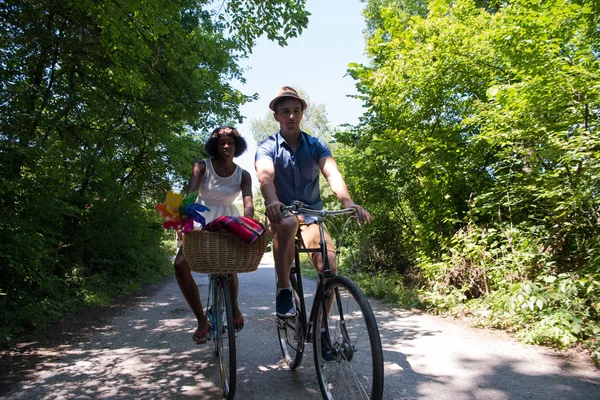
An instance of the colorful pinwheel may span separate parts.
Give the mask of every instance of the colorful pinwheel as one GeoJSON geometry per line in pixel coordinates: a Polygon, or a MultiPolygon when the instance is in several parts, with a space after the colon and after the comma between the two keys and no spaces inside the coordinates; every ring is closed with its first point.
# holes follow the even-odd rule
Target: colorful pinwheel
{"type": "Polygon", "coordinates": [[[166,208],[169,212],[174,213],[178,210],[179,206],[183,200],[185,198],[179,194],[169,191],[167,194],[165,203],[164,204],[166,208]]]}
{"type": "Polygon", "coordinates": [[[164,220],[167,221],[172,221],[178,219],[179,215],[178,209],[177,211],[176,209],[176,213],[171,213],[167,208],[164,203],[160,203],[162,204],[156,204],[155,208],[159,213],[164,220]]]}
{"type": "Polygon", "coordinates": [[[207,222],[201,213],[205,211],[209,211],[209,208],[201,204],[195,202],[198,195],[197,191],[190,193],[184,197],[169,190],[165,203],[156,204],[155,208],[164,220],[163,227],[167,229],[182,229],[184,234],[194,229],[194,221],[200,223],[203,228],[207,222]]]}

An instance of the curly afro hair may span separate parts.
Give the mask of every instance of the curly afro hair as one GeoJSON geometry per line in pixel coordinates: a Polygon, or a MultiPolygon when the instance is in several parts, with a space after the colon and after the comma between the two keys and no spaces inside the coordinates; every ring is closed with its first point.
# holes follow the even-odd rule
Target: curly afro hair
{"type": "Polygon", "coordinates": [[[208,139],[205,144],[205,150],[210,158],[218,158],[218,139],[220,135],[230,136],[233,137],[234,141],[235,148],[234,157],[238,157],[244,153],[247,149],[247,144],[245,140],[239,133],[235,127],[227,126],[221,126],[215,129],[214,129],[211,135],[208,139]]]}

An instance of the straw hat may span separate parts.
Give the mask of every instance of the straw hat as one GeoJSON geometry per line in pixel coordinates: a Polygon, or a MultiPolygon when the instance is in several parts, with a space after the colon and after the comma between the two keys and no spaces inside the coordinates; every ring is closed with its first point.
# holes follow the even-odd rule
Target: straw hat
{"type": "Polygon", "coordinates": [[[298,99],[301,103],[303,112],[307,107],[306,101],[299,96],[296,90],[288,86],[285,86],[278,90],[277,96],[268,104],[270,109],[275,112],[275,105],[278,100],[282,98],[287,97],[298,99]]]}

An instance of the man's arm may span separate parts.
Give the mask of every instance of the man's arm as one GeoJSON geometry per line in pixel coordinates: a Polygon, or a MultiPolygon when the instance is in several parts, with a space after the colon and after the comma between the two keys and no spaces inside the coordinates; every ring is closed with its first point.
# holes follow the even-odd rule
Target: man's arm
{"type": "Polygon", "coordinates": [[[255,166],[260,186],[261,191],[266,203],[266,214],[272,224],[279,224],[282,218],[281,211],[281,207],[283,204],[279,201],[274,184],[275,170],[273,162],[265,159],[260,159],[255,162],[255,166]]]}
{"type": "Polygon", "coordinates": [[[358,219],[360,223],[371,223],[371,218],[370,213],[363,207],[354,203],[350,195],[345,182],[339,170],[337,163],[332,156],[326,156],[318,160],[321,171],[326,179],[332,190],[341,202],[344,208],[356,208],[358,219]]]}

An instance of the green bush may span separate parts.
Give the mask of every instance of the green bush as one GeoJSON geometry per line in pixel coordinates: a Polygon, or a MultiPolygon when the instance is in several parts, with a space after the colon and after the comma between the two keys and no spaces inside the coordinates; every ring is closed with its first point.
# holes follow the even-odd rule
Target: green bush
{"type": "Polygon", "coordinates": [[[437,312],[468,313],[478,316],[478,325],[512,331],[527,342],[563,348],[583,343],[591,352],[599,352],[598,337],[600,333],[600,273],[594,271],[592,258],[577,271],[565,271],[549,254],[539,252],[543,236],[537,228],[529,232],[525,229],[511,229],[500,225],[495,229],[483,230],[470,225],[457,233],[447,254],[438,262],[421,260],[419,265],[424,272],[426,286],[420,293],[424,306],[435,308],[437,312]]]}
{"type": "Polygon", "coordinates": [[[97,204],[81,213],[76,224],[69,223],[60,236],[56,233],[47,233],[38,226],[31,227],[17,219],[11,229],[2,231],[2,256],[5,261],[0,268],[1,283],[0,308],[0,345],[5,345],[13,340],[22,332],[39,329],[68,312],[76,311],[82,307],[104,304],[116,296],[138,289],[141,284],[155,281],[171,273],[172,269],[170,257],[174,254],[172,244],[165,240],[168,234],[161,226],[155,211],[145,209],[136,204],[108,200],[97,204]],[[54,239],[62,245],[52,246],[54,239]]]}

